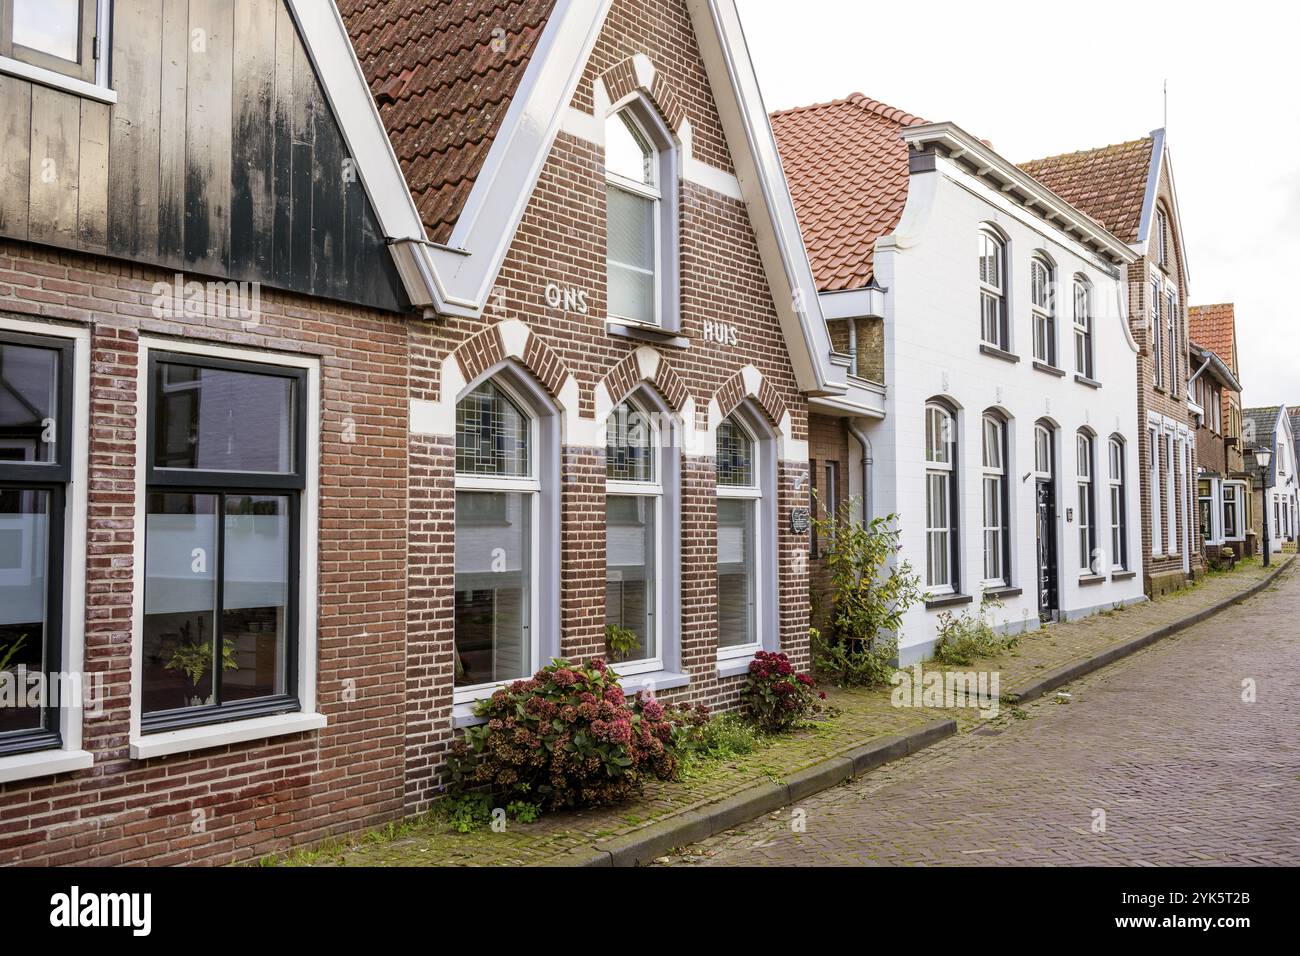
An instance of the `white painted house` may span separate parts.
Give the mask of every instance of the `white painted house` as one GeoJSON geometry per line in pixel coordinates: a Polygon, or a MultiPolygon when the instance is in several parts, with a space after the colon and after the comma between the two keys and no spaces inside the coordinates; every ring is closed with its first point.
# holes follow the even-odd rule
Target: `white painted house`
{"type": "Polygon", "coordinates": [[[1297,451],[1298,441],[1285,405],[1244,409],[1243,443],[1249,449],[1271,446],[1272,456],[1263,493],[1262,503],[1268,524],[1268,538],[1271,550],[1276,553],[1281,543],[1295,543],[1300,535],[1300,478],[1297,451]]]}
{"type": "Polygon", "coordinates": [[[1002,606],[987,609],[999,626],[1013,632],[1142,600],[1137,410],[1133,394],[1137,349],[1126,318],[1125,269],[1137,256],[1125,243],[1059,198],[982,142],[952,124],[930,124],[859,95],[844,100],[777,114],[774,123],[826,314],[853,322],[859,344],[863,320],[882,323],[878,344],[886,393],[884,417],[854,422],[869,451],[873,514],[898,516],[902,557],[921,575],[930,599],[908,612],[899,636],[901,664],[911,663],[932,651],[941,614],[979,613],[984,595],[996,595],[1002,606]]]}

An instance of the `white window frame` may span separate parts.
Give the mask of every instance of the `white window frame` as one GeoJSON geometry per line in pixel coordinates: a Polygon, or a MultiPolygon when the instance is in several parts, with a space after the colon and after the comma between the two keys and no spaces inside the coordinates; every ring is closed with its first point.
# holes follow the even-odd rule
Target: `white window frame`
{"type": "Polygon", "coordinates": [[[118,100],[116,92],[109,87],[112,42],[111,33],[111,0],[97,0],[94,29],[99,54],[95,61],[93,81],[75,77],[56,70],[30,63],[10,56],[0,55],[0,73],[18,77],[40,85],[64,91],[77,96],[109,104],[115,104],[118,100]]]}
{"type": "Polygon", "coordinates": [[[629,125],[631,134],[651,152],[648,164],[651,183],[638,182],[606,169],[606,185],[652,202],[651,213],[654,229],[653,271],[627,263],[617,262],[618,267],[650,276],[653,293],[653,321],[648,323],[642,320],[617,314],[610,310],[607,315],[610,320],[629,325],[648,325],[658,328],[664,327],[663,222],[664,193],[660,159],[662,153],[631,108],[625,107],[608,114],[606,124],[621,122],[629,125]]]}
{"type": "Polygon", "coordinates": [[[214,345],[188,339],[172,340],[140,338],[137,379],[137,408],[146,409],[149,389],[149,354],[152,350],[305,370],[307,382],[305,434],[306,472],[300,507],[299,573],[298,694],[301,710],[291,713],[205,725],[145,735],[141,731],[143,676],[143,636],[145,573],[144,559],[147,492],[144,477],[147,473],[148,415],[137,415],[137,447],[132,620],[132,669],[129,735],[131,758],[139,760],[325,728],[328,719],[316,711],[318,573],[321,379],[320,363],[317,358],[214,345]]]}
{"type": "Polygon", "coordinates": [[[1153,558],[1163,557],[1165,540],[1163,529],[1162,490],[1164,486],[1161,474],[1164,458],[1164,441],[1162,431],[1156,427],[1150,427],[1148,431],[1150,513],[1152,517],[1151,552],[1153,558]]]}
{"type": "Polygon", "coordinates": [[[1181,468],[1176,451],[1176,439],[1172,432],[1166,431],[1162,437],[1165,469],[1166,514],[1165,519],[1166,543],[1167,554],[1178,554],[1177,527],[1178,502],[1177,497],[1177,479],[1181,468]]]}
{"type": "Polygon", "coordinates": [[[754,594],[753,643],[717,648],[717,659],[719,664],[739,658],[750,657],[764,648],[765,616],[768,612],[764,598],[765,575],[761,573],[760,557],[768,546],[766,538],[770,533],[764,520],[764,477],[766,464],[764,460],[764,444],[740,414],[734,412],[725,418],[740,428],[750,440],[753,459],[751,471],[753,484],[748,486],[715,484],[718,499],[744,500],[750,502],[754,523],[754,553],[752,564],[754,594]]]}
{"type": "Polygon", "coordinates": [[[924,407],[926,455],[925,470],[925,500],[926,556],[925,590],[933,596],[959,593],[959,571],[956,560],[958,552],[958,529],[954,506],[957,475],[956,461],[959,449],[956,433],[957,426],[955,413],[942,404],[930,400],[924,407]],[[931,515],[934,509],[931,505],[932,478],[942,477],[946,523],[943,527],[931,526],[931,515]],[[948,577],[947,581],[937,582],[930,579],[934,570],[934,542],[937,536],[944,536],[948,577]],[[942,440],[943,428],[938,428],[939,445],[932,445],[930,438],[930,423],[932,415],[937,415],[937,425],[947,421],[952,439],[945,444],[942,440]],[[941,459],[936,457],[941,451],[945,457],[941,459]]]}
{"type": "Polygon", "coordinates": [[[1059,367],[1057,343],[1057,326],[1054,265],[1041,252],[1031,259],[1030,274],[1033,356],[1035,360],[1054,368],[1059,367]],[[1039,273],[1041,273],[1042,298],[1039,297],[1039,273]]]}
{"type": "MultiPolygon", "coordinates": [[[[653,621],[650,635],[655,653],[648,658],[611,664],[619,674],[624,677],[663,670],[666,603],[664,583],[667,577],[665,563],[670,557],[664,553],[664,514],[666,506],[666,497],[664,493],[662,451],[664,447],[657,415],[629,396],[613,408],[610,414],[615,415],[621,406],[626,405],[641,415],[649,424],[651,445],[650,459],[652,478],[648,481],[606,480],[606,497],[617,496],[654,499],[653,558],[653,621]]],[[[608,554],[606,574],[608,581],[608,554]]]]}
{"type": "Polygon", "coordinates": [[[1075,345],[1076,373],[1091,380],[1096,379],[1095,356],[1093,337],[1094,325],[1091,308],[1092,292],[1090,283],[1083,276],[1075,276],[1073,283],[1073,318],[1075,345]]]}
{"type": "Polygon", "coordinates": [[[1158,264],[1163,267],[1168,267],[1168,237],[1168,218],[1163,208],[1158,207],[1155,211],[1155,220],[1154,224],[1157,259],[1158,264]]]}
{"type": "Polygon", "coordinates": [[[1162,317],[1162,284],[1158,277],[1152,276],[1148,288],[1148,294],[1151,300],[1148,309],[1150,316],[1149,325],[1152,335],[1153,385],[1157,388],[1164,388],[1164,331],[1162,317]]]}
{"type": "Polygon", "coordinates": [[[1009,564],[1009,493],[1007,481],[1009,444],[1007,438],[1007,423],[1002,417],[990,412],[982,417],[981,427],[982,493],[982,515],[983,525],[982,546],[984,559],[983,570],[983,584],[995,587],[1009,586],[1011,578],[1009,564]],[[990,482],[996,487],[996,499],[999,521],[995,527],[988,523],[987,507],[990,482]],[[989,535],[995,536],[997,560],[1002,572],[1001,576],[989,576],[989,535]],[[995,430],[999,463],[990,466],[986,453],[989,439],[988,430],[991,425],[995,430]]]}
{"type": "Polygon", "coordinates": [[[980,302],[980,333],[982,342],[1000,350],[1009,350],[1010,342],[1007,297],[1007,241],[989,227],[979,229],[978,266],[985,260],[986,244],[991,244],[996,251],[996,258],[998,273],[998,283],[988,282],[983,274],[979,274],[980,302]],[[996,303],[997,334],[990,339],[986,325],[985,302],[996,303]]]}
{"type": "Polygon", "coordinates": [[[1168,331],[1169,389],[1171,397],[1177,397],[1180,391],[1178,381],[1180,370],[1179,355],[1181,340],[1179,333],[1181,325],[1178,318],[1179,309],[1177,294],[1172,290],[1166,288],[1164,298],[1164,309],[1168,331]]]}
{"type": "MultiPolygon", "coordinates": [[[[457,405],[476,389],[488,382],[502,391],[528,421],[529,437],[528,459],[530,475],[525,477],[503,477],[454,474],[453,509],[455,492],[471,491],[524,494],[528,496],[530,540],[529,545],[529,664],[518,677],[460,687],[453,684],[453,704],[466,704],[488,697],[497,689],[530,676],[541,664],[541,630],[542,484],[540,476],[542,435],[540,422],[531,402],[521,395],[509,378],[498,370],[476,383],[457,399],[457,405]]],[[[454,625],[453,621],[453,655],[454,651],[454,625]]],[[[453,590],[455,572],[453,567],[453,590]]]]}
{"type": "Polygon", "coordinates": [[[1108,473],[1111,538],[1111,559],[1110,563],[1112,571],[1127,571],[1128,503],[1126,499],[1126,463],[1125,459],[1126,443],[1118,436],[1112,436],[1108,441],[1108,473]]]}
{"type": "Polygon", "coordinates": [[[1095,437],[1086,432],[1081,431],[1076,434],[1076,471],[1078,494],[1078,525],[1080,556],[1079,569],[1086,573],[1095,573],[1092,564],[1093,552],[1096,548],[1096,509],[1094,476],[1095,466],[1095,437]]]}

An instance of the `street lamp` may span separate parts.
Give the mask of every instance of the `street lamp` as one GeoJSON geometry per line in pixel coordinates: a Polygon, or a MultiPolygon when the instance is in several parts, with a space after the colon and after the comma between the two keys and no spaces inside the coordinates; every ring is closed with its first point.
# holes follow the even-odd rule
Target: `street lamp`
{"type": "Polygon", "coordinates": [[[1262,512],[1263,552],[1263,565],[1267,568],[1270,564],[1268,516],[1269,512],[1267,492],[1268,488],[1267,478],[1272,456],[1272,449],[1267,447],[1257,447],[1254,452],[1256,463],[1260,471],[1262,512]]]}

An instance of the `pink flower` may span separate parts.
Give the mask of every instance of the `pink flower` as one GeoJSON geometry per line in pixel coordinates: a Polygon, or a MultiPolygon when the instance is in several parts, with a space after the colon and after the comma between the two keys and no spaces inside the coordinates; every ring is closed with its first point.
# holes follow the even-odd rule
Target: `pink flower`
{"type": "Polygon", "coordinates": [[[664,711],[663,706],[654,698],[650,698],[642,703],[642,711],[645,717],[656,722],[663,717],[664,711]]]}

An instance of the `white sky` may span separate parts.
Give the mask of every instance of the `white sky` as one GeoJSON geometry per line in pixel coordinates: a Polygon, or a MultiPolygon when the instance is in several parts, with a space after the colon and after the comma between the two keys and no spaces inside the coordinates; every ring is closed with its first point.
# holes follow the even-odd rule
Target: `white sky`
{"type": "Polygon", "coordinates": [[[1293,2],[1157,3],[1150,0],[1090,0],[1086,3],[928,0],[737,0],[767,107],[772,110],[835,99],[857,91],[932,121],[954,121],[1014,162],[1139,138],[1162,124],[1162,82],[1169,82],[1168,137],[1188,252],[1191,305],[1234,301],[1245,405],[1300,404],[1300,310],[1291,304],[1287,282],[1300,276],[1300,6],[1293,2]]]}

